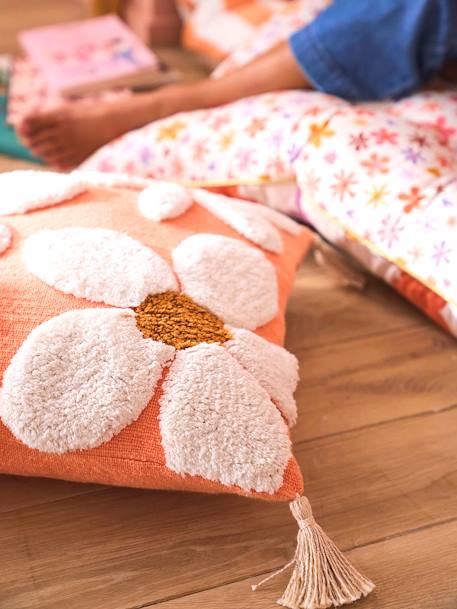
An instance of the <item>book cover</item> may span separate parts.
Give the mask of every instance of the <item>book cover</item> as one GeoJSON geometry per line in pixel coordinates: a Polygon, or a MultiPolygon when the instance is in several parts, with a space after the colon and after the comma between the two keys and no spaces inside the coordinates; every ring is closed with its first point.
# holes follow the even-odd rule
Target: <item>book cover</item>
{"type": "Polygon", "coordinates": [[[91,19],[26,30],[19,34],[19,42],[41,72],[51,90],[66,95],[75,95],[92,90],[99,90],[105,86],[122,85],[130,86],[147,84],[162,71],[161,63],[155,54],[143,44],[129,28],[114,14],[91,19]]]}

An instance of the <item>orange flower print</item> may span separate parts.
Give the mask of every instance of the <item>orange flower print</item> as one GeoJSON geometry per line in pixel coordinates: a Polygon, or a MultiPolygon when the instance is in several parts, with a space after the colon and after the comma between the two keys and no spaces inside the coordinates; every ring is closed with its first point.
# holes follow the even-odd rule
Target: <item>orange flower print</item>
{"type": "Polygon", "coordinates": [[[222,150],[227,150],[232,144],[234,139],[234,135],[232,131],[226,133],[221,137],[219,142],[221,151],[222,150]]]}
{"type": "Polygon", "coordinates": [[[341,203],[343,202],[346,196],[354,197],[355,193],[351,188],[358,183],[353,172],[345,173],[343,169],[339,173],[334,175],[335,181],[331,186],[334,194],[339,197],[341,203]]]}
{"type": "Polygon", "coordinates": [[[253,118],[250,124],[246,127],[245,131],[251,136],[255,136],[258,132],[264,130],[266,121],[266,119],[254,118],[253,118]]]}
{"type": "Polygon", "coordinates": [[[317,116],[321,111],[322,110],[320,106],[316,105],[314,106],[312,106],[305,111],[304,114],[304,115],[313,116],[317,116]]]}
{"type": "Polygon", "coordinates": [[[373,185],[371,192],[367,193],[369,194],[368,205],[372,205],[376,207],[377,205],[385,203],[385,198],[390,194],[385,184],[379,186],[373,185]]]}
{"type": "Polygon", "coordinates": [[[422,109],[425,111],[432,112],[439,110],[440,110],[440,105],[435,101],[430,100],[426,102],[422,105],[422,109]]]}
{"type": "Polygon", "coordinates": [[[384,128],[380,128],[380,129],[372,132],[372,135],[377,145],[381,145],[385,143],[395,145],[397,145],[398,133],[394,131],[390,131],[384,128]]]}
{"type": "Polygon", "coordinates": [[[374,111],[368,108],[364,108],[363,106],[358,106],[360,107],[355,107],[355,114],[359,116],[367,116],[369,117],[374,115],[374,111]]]}
{"type": "Polygon", "coordinates": [[[227,114],[223,114],[215,117],[211,125],[211,128],[217,131],[218,130],[223,126],[228,123],[230,122],[230,116],[227,114]]]}
{"type": "Polygon", "coordinates": [[[329,125],[329,120],[322,123],[312,123],[310,126],[310,131],[308,141],[309,143],[317,148],[321,146],[324,137],[331,137],[335,135],[335,131],[331,130],[328,125],[329,125]]]}
{"type": "Polygon", "coordinates": [[[441,170],[439,168],[435,167],[428,167],[427,170],[427,172],[435,176],[436,177],[440,177],[442,174],[441,170]]]}
{"type": "Polygon", "coordinates": [[[376,153],[372,153],[369,158],[365,160],[360,164],[366,168],[368,176],[372,176],[377,173],[381,173],[383,174],[388,173],[389,169],[387,165],[389,161],[389,157],[385,156],[381,156],[376,153]]]}
{"type": "Polygon", "coordinates": [[[437,161],[440,166],[445,168],[449,166],[449,161],[447,157],[443,155],[438,155],[437,157],[437,161]]]}
{"type": "Polygon", "coordinates": [[[161,141],[169,139],[170,140],[176,140],[180,132],[186,127],[186,123],[180,121],[176,121],[172,123],[161,127],[157,136],[157,141],[161,141]]]}
{"type": "Polygon", "coordinates": [[[436,120],[431,126],[436,128],[438,130],[439,134],[440,143],[445,146],[449,145],[451,137],[456,133],[456,129],[448,124],[444,116],[439,116],[436,120]]]}
{"type": "Polygon", "coordinates": [[[402,193],[399,195],[399,199],[405,202],[404,208],[403,209],[404,213],[409,213],[419,206],[421,202],[425,197],[417,186],[410,187],[410,193],[402,193]]]}

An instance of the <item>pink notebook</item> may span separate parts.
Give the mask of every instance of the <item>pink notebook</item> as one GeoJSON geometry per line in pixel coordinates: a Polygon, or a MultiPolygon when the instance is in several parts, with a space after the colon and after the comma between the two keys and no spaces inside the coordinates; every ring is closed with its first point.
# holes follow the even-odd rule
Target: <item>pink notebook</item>
{"type": "Polygon", "coordinates": [[[75,96],[115,87],[142,87],[155,86],[176,79],[176,75],[163,66],[155,54],[143,44],[135,34],[115,15],[108,15],[83,21],[60,24],[23,31],[19,35],[20,44],[40,71],[50,90],[65,96],[75,96]]]}
{"type": "MultiPolygon", "coordinates": [[[[11,125],[18,126],[27,115],[52,110],[64,104],[71,104],[75,102],[63,97],[60,93],[51,91],[44,80],[40,71],[29,58],[14,58],[8,89],[8,97],[6,122],[11,125]]],[[[104,100],[114,100],[131,95],[130,89],[119,88],[83,96],[87,99],[95,101],[104,100]]]]}

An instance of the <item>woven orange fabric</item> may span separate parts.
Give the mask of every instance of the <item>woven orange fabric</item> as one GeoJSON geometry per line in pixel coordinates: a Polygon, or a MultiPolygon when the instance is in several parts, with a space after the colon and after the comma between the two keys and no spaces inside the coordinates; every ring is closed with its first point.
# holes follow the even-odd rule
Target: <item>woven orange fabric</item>
{"type": "MultiPolygon", "coordinates": [[[[205,209],[195,204],[179,218],[162,222],[150,222],[139,212],[136,202],[139,193],[135,190],[94,187],[64,203],[6,218],[6,222],[13,230],[13,244],[0,258],[0,379],[10,364],[11,359],[34,329],[42,323],[68,311],[97,307],[103,309],[108,306],[66,294],[48,285],[26,269],[23,257],[23,245],[28,238],[43,229],[55,230],[72,227],[111,229],[124,234],[151,248],[171,264],[171,251],[186,238],[201,231],[233,238],[253,245],[238,233],[205,209]]],[[[166,466],[158,419],[163,382],[167,374],[166,370],[150,402],[137,419],[108,441],[95,448],[55,454],[30,448],[14,436],[6,426],[0,423],[0,468],[3,473],[51,477],[77,481],[160,489],[177,489],[210,492],[227,492],[278,500],[289,500],[302,491],[302,478],[295,459],[291,457],[284,472],[283,485],[274,493],[250,492],[235,485],[227,485],[198,476],[177,473],[166,466]]],[[[297,266],[310,244],[312,237],[303,229],[297,237],[281,231],[284,248],[281,254],[263,252],[275,268],[278,280],[279,312],[271,321],[258,329],[257,334],[280,346],[284,341],[284,311],[297,266]]],[[[0,402],[0,417],[4,405],[0,402]]]]}

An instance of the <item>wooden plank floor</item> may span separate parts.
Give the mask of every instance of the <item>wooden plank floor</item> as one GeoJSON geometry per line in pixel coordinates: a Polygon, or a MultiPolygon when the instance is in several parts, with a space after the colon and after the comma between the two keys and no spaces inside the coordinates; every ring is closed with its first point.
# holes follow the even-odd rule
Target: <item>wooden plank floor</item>
{"type": "MultiPolygon", "coordinates": [[[[457,609],[457,373],[457,343],[382,284],[372,279],[362,293],[341,288],[309,260],[301,267],[288,310],[288,347],[300,358],[301,380],[297,395],[301,417],[294,431],[295,452],[303,470],[307,492],[318,519],[330,535],[379,586],[373,594],[358,605],[363,609],[457,609]]],[[[147,491],[76,484],[50,480],[0,476],[0,609],[193,609],[268,609],[280,595],[288,576],[281,576],[253,594],[249,585],[283,564],[292,555],[296,530],[286,505],[276,505],[233,497],[147,491]]],[[[10,28],[2,15],[0,33],[18,27],[18,11],[7,10],[10,28]]],[[[75,2],[46,2],[49,12],[56,6],[62,19],[66,3],[74,13],[75,2]]],[[[0,170],[22,166],[2,158],[0,170]]],[[[39,0],[27,0],[36,21],[39,0]]],[[[2,6],[16,7],[11,0],[0,0],[2,6]]]]}
{"type": "MultiPolygon", "coordinates": [[[[288,314],[290,325],[288,345],[300,358],[302,379],[298,393],[301,419],[294,432],[296,454],[303,470],[309,495],[319,520],[336,542],[379,584],[375,593],[361,604],[365,609],[449,609],[457,607],[457,570],[455,557],[457,517],[456,427],[457,345],[379,282],[372,281],[364,293],[349,292],[335,285],[308,261],[301,269],[288,314]]],[[[135,609],[154,605],[166,609],[222,608],[243,609],[272,606],[286,580],[282,576],[254,595],[248,587],[256,578],[279,567],[293,552],[295,528],[286,507],[236,498],[131,490],[5,476],[0,478],[0,538],[2,543],[0,601],[1,609],[135,609]]]]}

